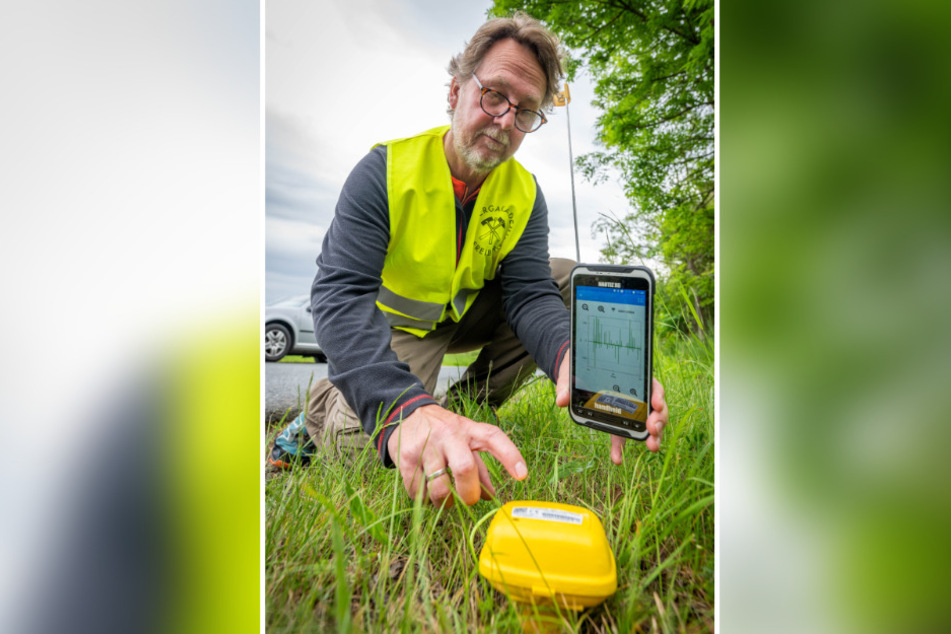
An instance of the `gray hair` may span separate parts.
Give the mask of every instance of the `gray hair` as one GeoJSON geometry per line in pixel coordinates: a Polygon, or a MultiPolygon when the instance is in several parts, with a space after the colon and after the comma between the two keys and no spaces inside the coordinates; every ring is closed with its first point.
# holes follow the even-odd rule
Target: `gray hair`
{"type": "Polygon", "coordinates": [[[464,51],[451,58],[447,70],[460,83],[465,80],[479,67],[490,48],[499,41],[510,38],[532,50],[546,77],[546,86],[541,105],[543,109],[550,106],[556,93],[560,91],[562,79],[565,75],[563,66],[564,52],[557,37],[546,28],[542,23],[523,12],[516,12],[509,18],[493,18],[482,25],[465,47],[464,51]]]}

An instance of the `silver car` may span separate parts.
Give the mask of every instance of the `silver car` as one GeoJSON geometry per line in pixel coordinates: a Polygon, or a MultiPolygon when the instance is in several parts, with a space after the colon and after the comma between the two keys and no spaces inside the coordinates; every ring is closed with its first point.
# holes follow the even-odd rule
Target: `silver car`
{"type": "Polygon", "coordinates": [[[264,344],[266,361],[276,362],[288,354],[292,354],[315,357],[318,362],[326,362],[326,357],[316,341],[309,296],[301,294],[266,306],[264,344]]]}

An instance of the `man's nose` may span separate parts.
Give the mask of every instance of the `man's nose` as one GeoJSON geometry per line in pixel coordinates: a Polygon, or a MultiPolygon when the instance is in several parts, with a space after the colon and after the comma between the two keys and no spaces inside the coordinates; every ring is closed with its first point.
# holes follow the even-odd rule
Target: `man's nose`
{"type": "Polygon", "coordinates": [[[497,117],[496,118],[496,122],[499,127],[504,130],[509,130],[513,128],[515,123],[516,111],[514,107],[497,117]]]}

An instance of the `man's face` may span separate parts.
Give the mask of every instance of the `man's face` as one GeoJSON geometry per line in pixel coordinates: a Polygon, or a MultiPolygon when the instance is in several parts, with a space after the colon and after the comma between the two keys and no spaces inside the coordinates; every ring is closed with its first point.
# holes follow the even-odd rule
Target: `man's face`
{"type": "MultiPolygon", "coordinates": [[[[480,105],[481,91],[471,76],[460,83],[453,78],[450,89],[449,102],[454,111],[452,121],[452,144],[457,156],[475,173],[487,173],[512,156],[520,145],[526,134],[515,127],[515,109],[495,118],[484,112],[480,105]]],[[[499,91],[514,105],[539,111],[546,84],[544,72],[530,49],[509,38],[496,43],[491,47],[475,73],[484,86],[499,91]]]]}

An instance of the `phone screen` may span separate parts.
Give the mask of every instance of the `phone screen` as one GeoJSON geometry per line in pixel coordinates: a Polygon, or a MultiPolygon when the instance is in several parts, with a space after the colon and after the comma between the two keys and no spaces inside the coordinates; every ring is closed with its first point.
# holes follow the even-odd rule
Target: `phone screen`
{"type": "Polygon", "coordinates": [[[649,287],[645,279],[622,276],[586,275],[578,274],[573,285],[574,300],[572,361],[573,371],[572,410],[580,417],[625,427],[638,432],[644,431],[648,412],[650,370],[649,337],[649,287]]]}

